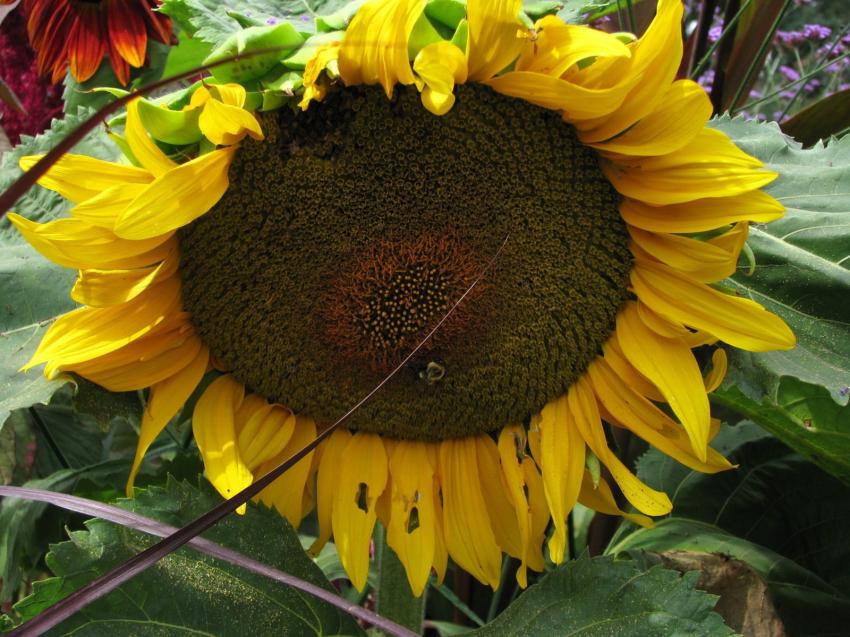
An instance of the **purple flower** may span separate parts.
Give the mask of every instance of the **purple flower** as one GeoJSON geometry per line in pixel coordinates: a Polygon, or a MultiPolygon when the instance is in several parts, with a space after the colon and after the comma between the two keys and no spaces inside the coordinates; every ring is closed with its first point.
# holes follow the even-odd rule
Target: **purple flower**
{"type": "Polygon", "coordinates": [[[812,79],[804,84],[804,88],[805,92],[809,93],[813,93],[823,85],[818,79],[812,79]]]}
{"type": "Polygon", "coordinates": [[[715,77],[715,73],[714,69],[708,69],[696,80],[700,85],[705,88],[711,88],[715,77]]]}
{"type": "Polygon", "coordinates": [[[774,111],[772,115],[772,120],[776,121],[780,121],[780,120],[783,116],[783,115],[782,111],[774,111]]]}
{"type": "Polygon", "coordinates": [[[719,40],[721,36],[723,31],[723,27],[718,25],[719,26],[712,26],[708,33],[708,40],[713,43],[719,40]]]}
{"type": "Polygon", "coordinates": [[[784,90],[779,93],[780,97],[787,100],[795,97],[795,91],[789,90],[784,90]]]}
{"type": "Polygon", "coordinates": [[[806,40],[824,40],[830,37],[832,30],[828,26],[813,24],[804,25],[803,35],[806,40]]]}
{"type": "Polygon", "coordinates": [[[800,79],[800,74],[794,69],[788,66],[782,65],[779,70],[785,79],[792,82],[800,79]]]}
{"type": "Polygon", "coordinates": [[[782,44],[791,46],[801,44],[805,39],[802,33],[795,31],[787,31],[777,30],[775,38],[778,42],[782,44]]]}
{"type": "Polygon", "coordinates": [[[749,94],[750,98],[755,99],[760,99],[763,97],[763,93],[755,89],[752,89],[749,94]]]}
{"type": "Polygon", "coordinates": [[[266,20],[266,24],[270,26],[276,25],[278,22],[278,20],[277,19],[272,17],[273,18],[267,18],[266,20]]]}

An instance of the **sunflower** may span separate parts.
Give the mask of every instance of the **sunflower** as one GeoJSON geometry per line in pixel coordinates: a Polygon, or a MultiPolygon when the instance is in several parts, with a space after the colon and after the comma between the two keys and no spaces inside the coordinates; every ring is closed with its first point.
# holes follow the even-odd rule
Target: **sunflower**
{"type": "Polygon", "coordinates": [[[138,101],[128,107],[124,146],[135,165],[109,163],[82,156],[66,156],[39,182],[74,202],[70,217],[39,225],[12,214],[11,220],[38,251],[61,265],[81,270],[71,296],[83,306],[54,322],[27,367],[43,364],[50,379],[71,372],[115,391],[150,388],[132,476],[148,447],[213,368],[217,376],[201,393],[193,413],[194,434],[210,481],[224,497],[234,494],[309,442],[392,370],[500,254],[482,280],[426,346],[340,429],[258,496],[297,526],[315,506],[320,531],[313,552],[333,537],[343,565],[358,589],[366,584],[372,530],[380,519],[419,596],[433,568],[441,579],[449,559],[496,589],[503,552],[521,561],[516,578],[525,586],[528,568],[542,571],[544,540],[552,561],[564,560],[568,513],[578,503],[646,525],[672,508],[668,496],[645,485],[611,452],[605,427],[624,428],[695,471],[718,472],[731,465],[708,444],[718,429],[706,397],[724,378],[727,357],[718,342],[752,351],[792,348],[795,337],[786,325],[755,302],[729,294],[716,284],[734,272],[751,221],[768,222],[782,215],[782,205],[759,189],[777,176],[706,125],[712,106],[697,83],[674,79],[682,53],[680,0],[659,0],[656,17],[641,39],[604,33],[547,15],[532,25],[516,0],[469,0],[465,15],[446,15],[424,0],[372,0],[361,7],[344,33],[325,34],[303,54],[303,94],[264,112],[249,112],[263,101],[238,84],[200,84],[170,112],[196,116],[200,143],[165,147],[150,136],[138,101]],[[599,468],[601,463],[637,513],[622,512],[599,468]]]}
{"type": "Polygon", "coordinates": [[[155,11],[162,0],[24,0],[24,8],[28,18],[28,35],[33,48],[37,53],[38,72],[51,75],[52,82],[61,81],[68,67],[75,80],[82,82],[88,80],[98,69],[107,54],[116,77],[123,86],[129,82],[130,67],[139,68],[145,64],[148,36],[166,45],[172,41],[172,25],[169,17],[155,11]]]}

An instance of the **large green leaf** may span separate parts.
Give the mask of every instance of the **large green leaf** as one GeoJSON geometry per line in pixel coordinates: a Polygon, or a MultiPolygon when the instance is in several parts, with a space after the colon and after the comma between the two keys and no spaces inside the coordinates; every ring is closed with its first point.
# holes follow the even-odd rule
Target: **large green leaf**
{"type": "Polygon", "coordinates": [[[512,635],[535,636],[560,636],[607,637],[613,635],[620,637],[666,637],[670,635],[719,636],[732,635],[731,631],[713,610],[717,598],[695,589],[696,573],[684,575],[657,567],[642,571],[629,561],[616,561],[609,557],[588,558],[582,557],[551,572],[525,592],[489,625],[467,634],[478,637],[512,635]]]}
{"type": "Polygon", "coordinates": [[[324,15],[332,13],[346,4],[348,0],[242,0],[235,6],[231,7],[217,0],[164,0],[161,6],[162,11],[172,17],[189,36],[211,44],[220,44],[227,36],[241,29],[240,23],[234,16],[249,20],[253,23],[263,24],[270,20],[289,20],[301,31],[315,31],[313,19],[316,15],[324,15]]]}
{"type": "Polygon", "coordinates": [[[757,405],[765,394],[775,398],[780,376],[789,375],[827,388],[832,396],[843,405],[847,403],[847,387],[850,382],[850,257],[850,136],[806,150],[782,134],[776,124],[759,124],[739,119],[722,118],[712,122],[713,126],[726,132],[740,147],[764,161],[768,167],[781,175],[765,189],[786,206],[784,218],[764,226],[756,225],[751,228],[749,244],[755,255],[757,268],[751,276],[743,266],[730,282],[737,293],[754,299],[787,321],[797,335],[798,346],[792,351],[733,355],[731,378],[757,405]]]}
{"type": "MultiPolygon", "coordinates": [[[[249,572],[190,550],[183,548],[55,628],[49,635],[76,634],[111,637],[116,634],[237,636],[252,635],[359,635],[363,632],[351,617],[320,601],[249,572]]],[[[153,537],[97,519],[87,522],[88,531],[72,532],[70,541],[54,546],[46,561],[57,577],[35,583],[32,595],[14,606],[22,619],[27,620],[104,571],[119,564],[154,542],[153,537]]],[[[317,568],[305,554],[292,527],[275,511],[251,504],[245,516],[231,516],[206,532],[205,537],[328,590],[333,590],[317,568]]],[[[119,505],[177,527],[185,524],[220,502],[220,498],[208,485],[200,489],[171,480],[165,489],[155,488],[137,493],[136,499],[120,501],[119,505]]]]}
{"type": "Polygon", "coordinates": [[[850,489],[800,456],[751,422],[744,422],[736,426],[723,427],[714,445],[728,456],[738,469],[714,475],[697,474],[652,449],[641,457],[637,466],[638,476],[648,484],[669,493],[673,502],[674,517],[659,522],[654,529],[646,530],[629,527],[617,535],[608,550],[613,554],[639,549],[657,551],[682,550],[728,554],[748,563],[765,578],[784,622],[789,626],[804,626],[810,616],[817,616],[809,632],[791,631],[793,635],[825,634],[850,616],[850,546],[846,541],[846,531],[850,516],[850,489]],[[820,613],[833,605],[837,614],[820,613]]]}
{"type": "Polygon", "coordinates": [[[785,557],[769,549],[726,532],[714,525],[690,519],[669,518],[661,521],[652,528],[637,530],[608,549],[612,555],[621,555],[637,551],[648,551],[654,553],[677,551],[718,554],[732,557],[747,563],[763,578],[788,634],[797,637],[840,635],[850,621],[850,599],[812,573],[785,557]]]}
{"type": "Polygon", "coordinates": [[[18,371],[29,359],[53,319],[75,307],[68,295],[74,274],[47,261],[27,245],[4,245],[0,242],[0,331],[0,423],[6,420],[11,410],[46,401],[62,383],[47,381],[39,369],[25,373],[18,371]]]}

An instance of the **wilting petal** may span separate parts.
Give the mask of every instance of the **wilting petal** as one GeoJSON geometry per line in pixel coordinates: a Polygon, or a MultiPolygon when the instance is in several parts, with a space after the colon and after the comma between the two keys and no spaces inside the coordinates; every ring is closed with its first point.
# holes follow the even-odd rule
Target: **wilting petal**
{"type": "Polygon", "coordinates": [[[332,522],[334,539],[340,559],[355,588],[362,591],[365,587],[369,570],[369,547],[377,515],[375,509],[376,501],[386,488],[388,473],[388,458],[380,435],[358,431],[341,454],[337,487],[333,505],[332,522]]]}
{"type": "Polygon", "coordinates": [[[600,478],[598,484],[594,486],[594,482],[589,472],[585,472],[579,499],[580,503],[587,507],[604,514],[621,516],[643,527],[653,527],[652,519],[644,515],[628,513],[621,510],[617,505],[610,487],[604,478],[600,478]]]}
{"type": "MultiPolygon", "coordinates": [[[[192,422],[194,437],[204,462],[206,476],[224,498],[230,498],[251,484],[253,480],[253,476],[241,457],[237,444],[234,417],[244,397],[244,386],[230,376],[221,376],[206,389],[196,405],[193,415],[192,422]]],[[[245,511],[247,506],[241,505],[236,511],[242,515],[245,511]]]]}
{"type": "Polygon", "coordinates": [[[702,461],[706,460],[709,427],[710,421],[709,407],[702,376],[689,347],[677,339],[662,337],[647,327],[640,318],[635,303],[630,302],[620,313],[617,319],[616,333],[623,352],[631,364],[654,384],[660,391],[689,434],[695,454],[702,461]]]}
{"type": "Polygon", "coordinates": [[[207,368],[210,352],[203,346],[189,364],[171,377],[152,385],[141,424],[136,453],[126,487],[126,495],[132,498],[134,481],[146,451],[181,407],[183,407],[200,382],[207,368]]]}
{"type": "Polygon", "coordinates": [[[159,264],[142,268],[110,270],[92,269],[81,270],[78,278],[71,292],[71,298],[80,304],[92,307],[106,307],[126,302],[132,299],[152,285],[175,274],[177,270],[178,259],[175,255],[159,264]]]}
{"type": "Polygon", "coordinates": [[[437,115],[442,115],[449,111],[454,103],[454,86],[465,82],[467,78],[467,63],[464,54],[453,43],[441,41],[427,45],[419,52],[414,60],[414,70],[419,78],[416,84],[421,84],[421,97],[423,105],[431,112],[437,115]]]}
{"type": "Polygon", "coordinates": [[[539,421],[540,441],[540,453],[536,458],[540,466],[545,494],[552,516],[554,532],[549,542],[549,550],[551,558],[555,563],[562,563],[567,545],[567,516],[576,503],[584,469],[586,448],[568,408],[567,396],[562,396],[546,404],[541,412],[539,421]]]}
{"type": "MultiPolygon", "coordinates": [[[[258,396],[258,406],[249,413],[243,413],[241,408],[236,420],[237,440],[240,452],[247,466],[253,471],[262,464],[281,453],[286,447],[293,436],[297,420],[294,414],[280,405],[268,404],[265,400],[258,396]],[[263,404],[259,405],[259,399],[263,404]]],[[[252,395],[245,399],[252,398],[257,395],[252,395]]]]}
{"type": "Polygon", "coordinates": [[[340,75],[347,85],[368,84],[381,84],[388,97],[392,96],[393,88],[396,82],[406,85],[414,84],[414,77],[408,56],[408,38],[425,5],[425,0],[373,0],[363,5],[357,12],[346,30],[339,53],[338,64],[340,75]]]}
{"type": "Polygon", "coordinates": [[[341,428],[334,431],[325,443],[318,470],[316,500],[317,516],[319,527],[319,535],[310,547],[309,552],[313,557],[317,556],[332,534],[332,512],[338,478],[338,469],[342,461],[342,454],[349,443],[352,435],[348,430],[341,428]]]}
{"type": "Polygon", "coordinates": [[[138,111],[138,100],[133,100],[127,104],[127,115],[125,127],[125,134],[126,140],[136,160],[155,177],[160,177],[176,167],[176,163],[167,157],[151,138],[145,129],[138,111]]]}
{"type": "Polygon", "coordinates": [[[709,373],[704,378],[707,394],[715,391],[721,384],[726,374],[728,367],[728,362],[726,352],[721,348],[717,348],[712,354],[712,367],[709,373]]]}
{"type": "Polygon", "coordinates": [[[584,440],[603,464],[607,467],[630,503],[643,513],[650,515],[665,515],[672,509],[672,504],[666,494],[650,488],[631,473],[608,447],[592,387],[588,378],[583,375],[570,388],[568,396],[569,408],[577,428],[584,440]]]}
{"type": "Polygon", "coordinates": [[[467,50],[469,78],[478,81],[487,80],[506,67],[518,56],[524,43],[518,32],[524,28],[518,17],[522,4],[522,0],[467,0],[467,17],[469,28],[467,50]]]}

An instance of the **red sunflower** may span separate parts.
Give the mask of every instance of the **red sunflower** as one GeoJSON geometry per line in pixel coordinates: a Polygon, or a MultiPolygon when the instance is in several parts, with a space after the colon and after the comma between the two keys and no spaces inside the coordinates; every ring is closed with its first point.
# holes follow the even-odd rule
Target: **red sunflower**
{"type": "Polygon", "coordinates": [[[37,55],[39,73],[50,73],[54,84],[60,80],[69,66],[73,77],[81,82],[90,78],[99,67],[103,57],[107,54],[118,81],[125,85],[129,82],[130,67],[138,68],[144,64],[149,36],[162,43],[172,42],[172,25],[169,17],[154,11],[162,0],[23,0],[28,17],[28,36],[37,55]]]}

